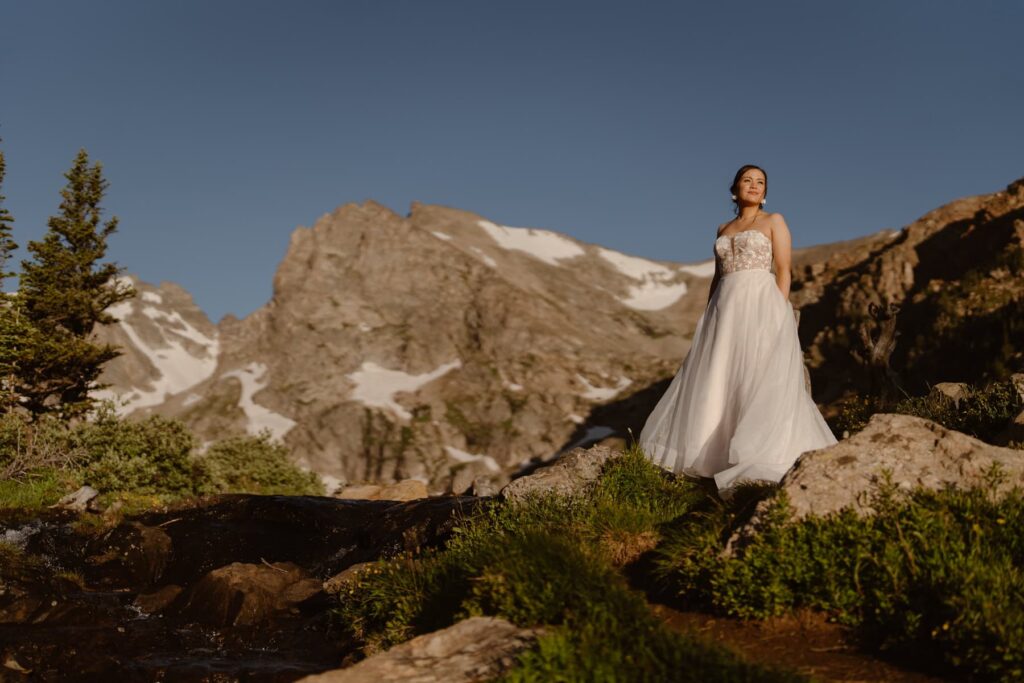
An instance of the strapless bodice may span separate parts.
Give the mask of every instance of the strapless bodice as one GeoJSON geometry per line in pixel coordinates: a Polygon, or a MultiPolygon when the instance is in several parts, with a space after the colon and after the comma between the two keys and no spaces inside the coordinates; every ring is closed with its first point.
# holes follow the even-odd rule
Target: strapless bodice
{"type": "Polygon", "coordinates": [[[772,258],[772,247],[771,240],[761,231],[754,229],[750,229],[731,235],[724,235],[717,238],[714,245],[714,249],[719,266],[720,273],[724,275],[741,270],[771,270],[772,258]]]}

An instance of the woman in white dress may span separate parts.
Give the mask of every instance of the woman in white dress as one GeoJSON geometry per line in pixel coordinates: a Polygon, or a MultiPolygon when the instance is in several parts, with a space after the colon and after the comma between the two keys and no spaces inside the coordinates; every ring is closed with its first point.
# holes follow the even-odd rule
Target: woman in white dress
{"type": "Polygon", "coordinates": [[[804,378],[804,363],[793,309],[788,300],[790,285],[791,236],[782,215],[763,211],[767,192],[767,174],[757,166],[745,165],[737,173],[731,187],[738,216],[719,227],[714,246],[716,268],[706,309],[697,325],[690,350],[673,380],[648,418],[638,441],[650,461],[676,473],[713,478],[720,492],[743,480],[778,482],[803,452],[835,444],[836,440],[806,389],[804,378]]]}

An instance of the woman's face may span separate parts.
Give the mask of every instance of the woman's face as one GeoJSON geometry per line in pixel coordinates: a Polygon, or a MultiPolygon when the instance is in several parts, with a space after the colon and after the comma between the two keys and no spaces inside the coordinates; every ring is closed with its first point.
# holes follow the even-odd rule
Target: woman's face
{"type": "Polygon", "coordinates": [[[738,201],[755,204],[759,204],[765,193],[766,181],[764,173],[757,169],[748,169],[740,178],[735,189],[738,201]]]}

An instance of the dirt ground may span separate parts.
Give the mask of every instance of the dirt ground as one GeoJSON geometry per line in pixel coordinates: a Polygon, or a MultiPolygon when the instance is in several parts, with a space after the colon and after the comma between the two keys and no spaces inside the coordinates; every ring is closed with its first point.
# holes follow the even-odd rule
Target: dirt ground
{"type": "Polygon", "coordinates": [[[792,616],[762,621],[745,621],[693,612],[678,611],[663,605],[652,605],[652,610],[672,628],[727,647],[750,661],[794,670],[820,681],[908,683],[937,683],[948,680],[905,669],[859,650],[850,642],[847,629],[839,625],[827,622],[822,614],[805,612],[792,616]]]}

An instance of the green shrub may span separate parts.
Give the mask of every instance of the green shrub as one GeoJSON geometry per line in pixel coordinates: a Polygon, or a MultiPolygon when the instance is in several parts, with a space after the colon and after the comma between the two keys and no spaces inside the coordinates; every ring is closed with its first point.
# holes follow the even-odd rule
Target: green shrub
{"type": "Polygon", "coordinates": [[[936,392],[926,396],[904,399],[895,405],[891,412],[914,415],[935,421],[950,429],[965,433],[985,441],[990,441],[1000,432],[1024,409],[1019,395],[1011,380],[993,383],[983,388],[967,388],[963,396],[957,400],[936,392]]]}
{"type": "Polygon", "coordinates": [[[722,555],[721,516],[689,520],[658,550],[661,576],[691,603],[745,618],[765,618],[794,608],[807,607],[829,611],[837,620],[856,627],[866,643],[874,647],[915,656],[922,662],[940,662],[983,679],[1019,678],[1024,672],[1024,541],[1024,499],[1018,489],[995,501],[989,495],[990,487],[965,490],[917,491],[910,495],[897,494],[895,487],[882,485],[872,503],[878,514],[864,518],[847,509],[823,518],[810,517],[792,524],[783,495],[769,508],[759,535],[735,557],[722,555]]]}
{"type": "Polygon", "coordinates": [[[153,415],[141,421],[120,419],[108,404],[99,410],[93,421],[80,424],[71,432],[71,442],[85,451],[84,478],[86,482],[102,492],[125,491],[136,493],[165,493],[188,495],[202,491],[207,486],[205,473],[191,453],[196,445],[196,438],[182,422],[153,415]]]}
{"type": "Polygon", "coordinates": [[[950,429],[971,435],[984,441],[991,442],[1024,408],[1019,395],[1011,380],[990,383],[984,387],[966,387],[963,396],[956,400],[938,392],[930,393],[924,396],[910,397],[894,402],[884,402],[880,398],[871,396],[853,396],[842,399],[837,405],[838,413],[830,422],[830,427],[841,436],[845,430],[852,434],[862,429],[873,414],[883,412],[913,415],[934,421],[950,429]]]}
{"type": "Polygon", "coordinates": [[[340,597],[336,615],[368,653],[401,642],[417,634],[442,628],[470,615],[498,615],[522,626],[546,625],[546,632],[505,679],[511,681],[797,680],[792,677],[740,662],[726,651],[707,647],[669,630],[648,610],[644,597],[628,588],[622,575],[613,568],[604,540],[609,529],[639,533],[657,533],[660,526],[685,511],[696,499],[695,487],[665,476],[636,450],[609,464],[596,487],[585,495],[567,498],[550,495],[537,496],[518,503],[495,503],[458,523],[445,549],[383,561],[357,578],[340,597]]]}
{"type": "Polygon", "coordinates": [[[325,495],[325,486],[316,472],[305,472],[289,460],[287,447],[272,441],[270,430],[263,430],[259,435],[233,437],[214,443],[202,458],[205,470],[209,473],[212,490],[219,492],[289,495],[325,495]]]}
{"type": "Polygon", "coordinates": [[[70,443],[67,424],[53,415],[44,415],[34,422],[28,417],[15,412],[0,413],[0,479],[22,478],[28,473],[42,469],[72,469],[83,461],[85,453],[70,443]]]}

